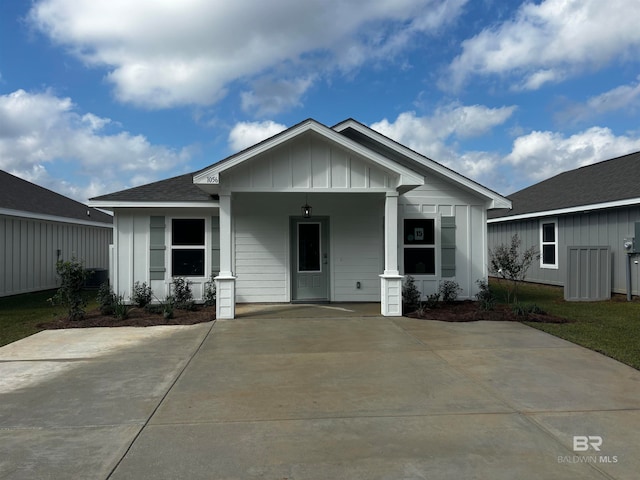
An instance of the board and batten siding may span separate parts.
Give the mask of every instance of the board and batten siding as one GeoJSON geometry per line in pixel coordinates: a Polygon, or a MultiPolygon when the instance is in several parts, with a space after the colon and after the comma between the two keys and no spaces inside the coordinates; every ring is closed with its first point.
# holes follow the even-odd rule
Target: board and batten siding
{"type": "MultiPolygon", "coordinates": [[[[522,249],[534,246],[540,252],[540,225],[551,220],[558,221],[558,269],[541,268],[539,261],[535,260],[526,275],[527,281],[560,286],[564,285],[567,273],[567,252],[569,246],[610,246],[611,254],[611,281],[612,291],[616,293],[626,293],[626,267],[627,257],[622,245],[624,237],[634,237],[634,223],[640,220],[640,206],[614,208],[582,213],[522,220],[488,223],[488,246],[493,249],[501,244],[509,244],[513,235],[517,232],[522,241],[522,249]]],[[[632,263],[632,295],[640,295],[640,268],[638,264],[632,263]]]]}
{"type": "Polygon", "coordinates": [[[109,245],[112,240],[112,226],[101,227],[1,215],[0,220],[0,296],[4,296],[56,288],[59,284],[56,272],[56,263],[58,259],[69,260],[74,257],[81,261],[88,268],[108,269],[109,265],[109,245]]]}
{"type": "Polygon", "coordinates": [[[110,277],[114,292],[124,296],[126,301],[130,301],[133,287],[136,282],[145,282],[151,286],[154,296],[159,300],[163,300],[170,294],[171,274],[171,222],[173,218],[203,218],[205,222],[205,277],[188,277],[191,282],[194,299],[198,301],[203,298],[204,289],[211,273],[219,271],[219,232],[218,213],[216,208],[184,209],[173,208],[171,209],[116,209],[113,222],[117,227],[112,253],[112,270],[110,277]]]}
{"type": "Polygon", "coordinates": [[[478,198],[461,190],[445,180],[429,176],[425,185],[417,188],[399,197],[399,252],[398,259],[402,273],[404,260],[403,243],[403,220],[414,218],[434,218],[436,231],[436,275],[413,275],[417,288],[421,291],[423,298],[432,293],[437,292],[442,281],[448,280],[457,282],[462,289],[459,295],[459,299],[473,299],[478,291],[477,280],[487,278],[486,223],[486,212],[485,207],[478,198]]]}

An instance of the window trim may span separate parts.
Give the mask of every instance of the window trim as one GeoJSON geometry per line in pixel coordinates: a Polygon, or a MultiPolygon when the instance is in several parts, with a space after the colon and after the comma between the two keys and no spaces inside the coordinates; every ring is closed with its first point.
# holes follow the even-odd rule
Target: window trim
{"type": "Polygon", "coordinates": [[[211,262],[209,249],[207,248],[210,243],[210,234],[209,230],[211,229],[210,220],[205,216],[200,216],[186,215],[184,216],[178,216],[168,217],[167,240],[167,257],[166,261],[167,269],[169,273],[168,277],[171,279],[177,277],[183,277],[191,279],[199,279],[208,278],[211,269],[210,262],[211,262]],[[174,220],[203,220],[204,236],[203,245],[173,245],[173,236],[174,220]],[[173,254],[174,250],[202,250],[204,259],[204,267],[202,275],[175,275],[173,271],[173,254]]]}
{"type": "Polygon", "coordinates": [[[404,275],[410,275],[414,277],[418,276],[434,278],[438,276],[439,266],[440,262],[438,244],[439,246],[439,217],[436,215],[414,215],[403,216],[401,219],[401,230],[400,228],[401,240],[400,246],[402,249],[402,271],[404,275]],[[434,269],[433,273],[407,273],[405,267],[405,252],[407,248],[410,249],[431,249],[434,253],[434,269]],[[406,239],[405,230],[405,220],[433,220],[433,244],[427,244],[405,243],[406,239]]]}
{"type": "Polygon", "coordinates": [[[558,231],[558,218],[546,218],[539,221],[539,234],[540,256],[540,269],[559,269],[558,246],[559,242],[558,231]],[[544,263],[544,246],[548,246],[553,244],[554,248],[554,253],[555,263],[544,263]],[[544,242],[544,225],[554,224],[554,242],[544,242]]]}

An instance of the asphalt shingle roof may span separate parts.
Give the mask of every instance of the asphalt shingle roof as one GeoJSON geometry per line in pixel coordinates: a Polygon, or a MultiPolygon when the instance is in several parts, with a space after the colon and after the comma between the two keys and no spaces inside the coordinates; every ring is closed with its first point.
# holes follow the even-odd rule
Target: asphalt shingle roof
{"type": "Polygon", "coordinates": [[[189,173],[167,179],[112,193],[92,198],[91,201],[146,202],[191,202],[210,201],[213,197],[193,183],[193,173],[189,173]]]}
{"type": "Polygon", "coordinates": [[[512,201],[513,208],[488,211],[488,218],[508,217],[512,216],[609,202],[636,198],[640,200],[640,152],[626,155],[579,168],[562,173],[512,194],[506,197],[512,201]]]}
{"type": "Polygon", "coordinates": [[[112,224],[113,220],[111,216],[79,202],[0,170],[0,208],[68,218],[79,220],[112,224]]]}

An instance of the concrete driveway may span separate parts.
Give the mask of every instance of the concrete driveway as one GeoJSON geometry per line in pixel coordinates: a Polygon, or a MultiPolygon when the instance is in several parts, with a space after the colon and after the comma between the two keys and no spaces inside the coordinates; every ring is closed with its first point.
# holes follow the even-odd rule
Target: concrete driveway
{"type": "Polygon", "coordinates": [[[640,467],[640,372],[608,358],[517,323],[495,322],[454,323],[384,318],[373,314],[335,310],[330,315],[324,307],[323,318],[293,310],[194,326],[46,331],[0,349],[0,478],[167,479],[421,479],[426,478],[557,479],[636,478],[640,467]]]}

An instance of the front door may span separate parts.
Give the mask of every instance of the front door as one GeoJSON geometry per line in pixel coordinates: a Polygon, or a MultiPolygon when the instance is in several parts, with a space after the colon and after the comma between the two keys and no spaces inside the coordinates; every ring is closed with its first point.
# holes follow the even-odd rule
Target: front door
{"type": "Polygon", "coordinates": [[[292,251],[292,301],[329,301],[328,289],[329,278],[328,271],[328,222],[326,218],[310,219],[300,219],[296,218],[291,221],[292,251]]]}

